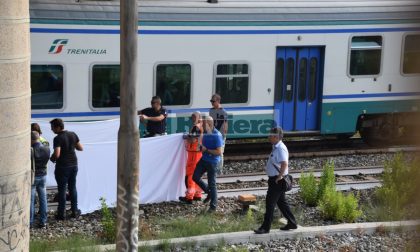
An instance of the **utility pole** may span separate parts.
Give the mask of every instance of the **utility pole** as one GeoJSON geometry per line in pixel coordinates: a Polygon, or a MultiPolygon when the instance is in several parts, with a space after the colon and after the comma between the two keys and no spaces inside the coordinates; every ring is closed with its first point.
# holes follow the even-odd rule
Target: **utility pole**
{"type": "Polygon", "coordinates": [[[29,216],[31,179],[30,166],[30,94],[30,53],[29,30],[29,0],[0,0],[0,146],[3,146],[0,150],[0,251],[29,251],[29,216]]]}
{"type": "Polygon", "coordinates": [[[136,106],[137,58],[138,23],[137,0],[120,0],[120,61],[121,65],[120,88],[120,126],[118,134],[118,154],[117,197],[117,229],[116,250],[119,252],[125,251],[136,252],[138,248],[138,216],[139,208],[138,204],[139,192],[139,130],[137,124],[138,119],[137,115],[136,106]]]}

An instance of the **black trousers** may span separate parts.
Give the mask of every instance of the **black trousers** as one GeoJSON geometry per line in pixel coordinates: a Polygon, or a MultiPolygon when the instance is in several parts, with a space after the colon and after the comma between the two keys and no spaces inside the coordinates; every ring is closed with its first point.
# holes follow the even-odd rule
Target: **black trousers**
{"type": "Polygon", "coordinates": [[[276,177],[269,177],[268,184],[268,189],[266,197],[266,211],[264,217],[264,221],[261,227],[262,228],[268,231],[270,230],[273,219],[273,215],[276,204],[285,218],[288,220],[288,224],[297,225],[295,218],[291,211],[289,206],[286,200],[285,193],[284,189],[282,187],[282,183],[286,183],[280,180],[278,184],[275,182],[276,177]]]}
{"type": "Polygon", "coordinates": [[[67,186],[70,194],[71,206],[71,210],[75,213],[78,209],[77,194],[76,183],[76,179],[78,171],[78,166],[62,167],[57,167],[56,165],[55,172],[55,178],[57,183],[58,189],[58,203],[57,214],[63,217],[65,216],[66,196],[67,186]]]}

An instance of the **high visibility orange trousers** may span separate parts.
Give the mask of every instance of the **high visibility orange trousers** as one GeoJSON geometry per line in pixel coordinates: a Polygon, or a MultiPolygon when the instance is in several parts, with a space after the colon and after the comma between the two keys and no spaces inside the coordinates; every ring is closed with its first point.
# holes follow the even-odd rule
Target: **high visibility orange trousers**
{"type": "Polygon", "coordinates": [[[186,185],[187,189],[186,194],[186,199],[191,200],[195,197],[197,198],[201,198],[202,196],[202,191],[200,187],[194,182],[192,178],[197,164],[201,158],[202,157],[202,153],[197,151],[187,151],[187,155],[186,174],[186,185]]]}

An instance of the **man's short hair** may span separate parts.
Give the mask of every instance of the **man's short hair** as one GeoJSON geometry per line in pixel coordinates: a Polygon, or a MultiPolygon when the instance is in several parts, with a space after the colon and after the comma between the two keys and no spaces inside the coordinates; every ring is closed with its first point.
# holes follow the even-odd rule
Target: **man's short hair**
{"type": "Polygon", "coordinates": [[[280,140],[283,139],[283,131],[281,127],[274,127],[270,130],[270,134],[274,135],[274,134],[278,136],[280,140]]]}
{"type": "Polygon", "coordinates": [[[158,96],[153,96],[152,99],[152,101],[159,101],[157,102],[161,103],[161,98],[158,96]]]}
{"type": "Polygon", "coordinates": [[[42,132],[38,123],[31,123],[31,131],[37,131],[41,136],[42,132]]]}
{"type": "Polygon", "coordinates": [[[58,127],[62,129],[64,129],[64,124],[63,120],[59,118],[56,118],[50,121],[50,123],[52,128],[54,128],[58,127]]]}
{"type": "Polygon", "coordinates": [[[221,96],[218,94],[216,93],[212,95],[212,99],[214,99],[219,102],[221,101],[221,96]]]}
{"type": "Polygon", "coordinates": [[[201,115],[200,111],[197,111],[193,112],[191,116],[195,116],[199,118],[201,117],[201,115]]]}
{"type": "Polygon", "coordinates": [[[203,116],[202,119],[203,123],[205,121],[207,121],[208,125],[212,128],[214,128],[214,121],[212,117],[210,116],[203,116]]]}
{"type": "Polygon", "coordinates": [[[31,131],[31,139],[32,141],[36,141],[39,140],[40,136],[40,134],[36,131],[31,131]]]}

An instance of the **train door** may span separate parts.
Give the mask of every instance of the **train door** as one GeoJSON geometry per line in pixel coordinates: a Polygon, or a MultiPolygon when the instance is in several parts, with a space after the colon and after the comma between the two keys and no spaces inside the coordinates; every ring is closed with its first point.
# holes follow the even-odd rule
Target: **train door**
{"type": "Polygon", "coordinates": [[[323,48],[317,47],[278,47],[276,53],[275,86],[275,97],[274,106],[275,110],[274,117],[278,125],[282,127],[285,131],[314,131],[319,130],[319,111],[321,99],[322,73],[321,59],[323,48]]]}

